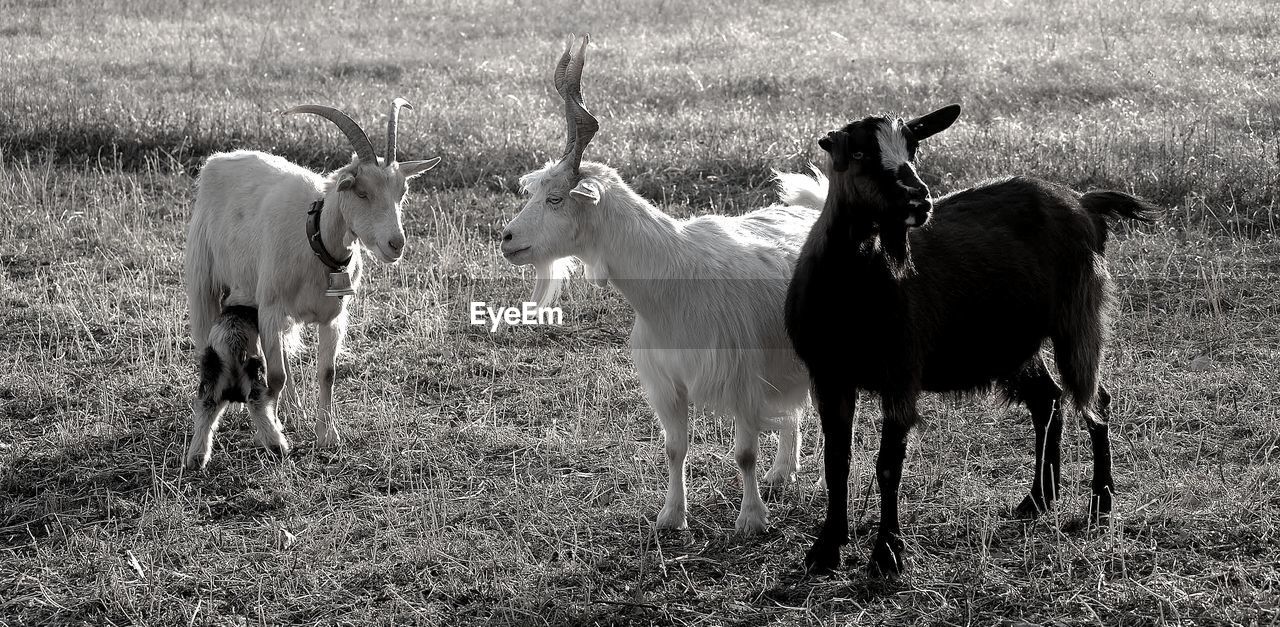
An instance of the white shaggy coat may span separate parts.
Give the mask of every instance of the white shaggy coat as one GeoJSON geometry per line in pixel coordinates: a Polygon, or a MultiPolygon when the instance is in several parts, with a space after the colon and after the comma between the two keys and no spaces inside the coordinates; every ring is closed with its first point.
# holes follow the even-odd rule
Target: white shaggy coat
{"type": "Polygon", "coordinates": [[[662,424],[669,467],[669,487],[657,523],[666,529],[687,527],[686,460],[688,444],[688,406],[692,404],[735,417],[735,458],[742,474],[744,490],[736,528],[749,533],[764,531],[770,522],[754,475],[760,431],[780,428],[779,453],[765,480],[771,482],[794,481],[800,444],[798,427],[810,380],[791,347],[783,321],[785,294],[800,249],[819,212],[826,182],[796,174],[779,175],[782,201],[803,206],[773,206],[736,217],[708,215],[681,221],[670,217],[636,194],[610,166],[584,160],[578,176],[553,163],[521,179],[530,199],[504,233],[503,252],[513,264],[533,263],[539,270],[539,286],[534,298],[547,305],[564,276],[547,276],[561,258],[574,256],[584,263],[587,277],[598,284],[614,283],[637,312],[631,336],[632,355],[649,401],[662,424]]]}

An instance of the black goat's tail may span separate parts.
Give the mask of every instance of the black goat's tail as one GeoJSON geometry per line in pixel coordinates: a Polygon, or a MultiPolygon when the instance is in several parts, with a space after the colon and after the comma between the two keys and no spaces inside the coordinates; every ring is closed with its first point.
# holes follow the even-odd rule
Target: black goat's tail
{"type": "Polygon", "coordinates": [[[1114,218],[1125,218],[1150,223],[1157,221],[1164,213],[1162,209],[1140,198],[1121,192],[1109,190],[1095,190],[1083,194],[1080,199],[1081,204],[1092,213],[1114,218]]]}
{"type": "Polygon", "coordinates": [[[1138,197],[1121,192],[1109,190],[1095,190],[1083,194],[1079,199],[1081,204],[1090,214],[1098,233],[1097,250],[1100,253],[1104,251],[1109,228],[1107,222],[1107,218],[1123,218],[1146,223],[1152,223],[1160,219],[1165,214],[1163,209],[1138,197]]]}

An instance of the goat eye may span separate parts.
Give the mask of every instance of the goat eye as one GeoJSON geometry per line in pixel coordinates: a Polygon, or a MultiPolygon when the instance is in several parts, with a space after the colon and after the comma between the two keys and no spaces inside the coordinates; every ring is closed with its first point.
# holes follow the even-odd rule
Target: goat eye
{"type": "Polygon", "coordinates": [[[854,152],[851,156],[852,159],[856,160],[860,160],[864,158],[864,153],[862,152],[854,152]]]}
{"type": "Polygon", "coordinates": [[[356,194],[358,198],[365,199],[367,199],[367,193],[361,190],[355,190],[355,194],[356,194]]]}
{"type": "Polygon", "coordinates": [[[559,205],[562,201],[561,197],[552,196],[547,198],[546,201],[549,204],[554,205],[559,205]]]}

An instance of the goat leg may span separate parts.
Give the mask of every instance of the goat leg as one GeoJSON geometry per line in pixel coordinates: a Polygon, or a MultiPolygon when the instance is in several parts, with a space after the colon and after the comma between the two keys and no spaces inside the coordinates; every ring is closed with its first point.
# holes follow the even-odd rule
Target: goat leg
{"type": "Polygon", "coordinates": [[[898,511],[898,495],[909,432],[918,419],[914,398],[899,398],[885,397],[883,401],[884,413],[884,424],[876,467],[877,479],[881,493],[881,519],[871,558],[867,566],[868,574],[873,577],[898,576],[905,568],[904,552],[905,546],[901,538],[898,511]]]}
{"type": "Polygon", "coordinates": [[[764,482],[769,485],[777,486],[795,482],[799,465],[798,461],[801,444],[799,425],[801,418],[801,410],[795,410],[782,416],[779,422],[779,437],[777,453],[773,463],[764,476],[764,482]]]}
{"type": "Polygon", "coordinates": [[[687,529],[686,463],[689,441],[688,428],[688,403],[683,394],[675,394],[668,398],[657,398],[651,392],[651,402],[660,420],[664,437],[664,447],[668,463],[668,487],[664,503],[658,515],[657,524],[660,529],[687,529]]]}
{"type": "Polygon", "coordinates": [[[762,500],[756,475],[756,466],[759,450],[759,431],[753,426],[759,423],[758,418],[739,416],[735,422],[735,437],[734,454],[742,479],[743,491],[739,514],[735,526],[738,531],[747,535],[763,533],[768,529],[769,524],[767,507],[762,500]]]}
{"type": "Polygon", "coordinates": [[[262,385],[261,376],[255,376],[248,404],[250,417],[255,429],[255,439],[274,456],[282,458],[288,454],[290,449],[275,412],[277,402],[286,380],[283,351],[280,335],[276,330],[263,327],[260,337],[265,359],[266,383],[262,385]]]}
{"type": "Polygon", "coordinates": [[[1062,419],[1060,405],[1062,389],[1055,383],[1041,357],[1037,353],[1012,380],[1004,382],[1006,396],[1011,400],[1023,403],[1030,411],[1035,432],[1034,469],[1030,492],[1013,511],[1015,518],[1027,520],[1036,518],[1049,510],[1059,494],[1061,461],[1060,450],[1062,419]]]}
{"type": "Polygon", "coordinates": [[[809,572],[819,574],[829,572],[839,567],[841,562],[840,550],[848,541],[848,482],[852,435],[852,419],[856,405],[856,393],[846,393],[840,382],[832,381],[819,382],[814,380],[813,394],[817,404],[824,437],[824,467],[828,500],[827,515],[821,530],[805,557],[805,566],[809,572]]]}
{"type": "Polygon", "coordinates": [[[315,428],[317,448],[337,447],[340,443],[340,437],[335,423],[332,396],[336,372],[336,357],[346,330],[346,315],[345,311],[331,323],[318,325],[317,378],[319,400],[315,428]]]}
{"type": "Polygon", "coordinates": [[[1091,441],[1093,456],[1092,496],[1090,502],[1089,519],[1091,523],[1104,526],[1109,523],[1115,489],[1112,474],[1112,456],[1109,435],[1109,424],[1111,395],[1100,385],[1098,391],[1098,416],[1086,416],[1086,425],[1091,441]]]}

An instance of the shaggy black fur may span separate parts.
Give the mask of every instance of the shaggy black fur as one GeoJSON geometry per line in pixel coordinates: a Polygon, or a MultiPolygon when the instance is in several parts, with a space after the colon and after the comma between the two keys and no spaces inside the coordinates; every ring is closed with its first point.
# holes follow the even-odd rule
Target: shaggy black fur
{"type": "MultiPolygon", "coordinates": [[[[838,567],[840,546],[847,543],[847,486],[852,416],[859,389],[880,393],[886,418],[876,468],[881,491],[881,521],[869,568],[873,573],[896,574],[903,569],[896,496],[910,428],[919,420],[915,402],[922,391],[961,392],[999,387],[1010,401],[1028,406],[1036,429],[1035,471],[1030,493],[1016,511],[1030,517],[1048,508],[1058,493],[1061,390],[1038,355],[1043,342],[1051,339],[1063,385],[1084,417],[1094,448],[1093,510],[1096,516],[1109,513],[1113,491],[1107,423],[1109,396],[1098,384],[1097,371],[1107,330],[1111,284],[1103,255],[1110,216],[1150,221],[1159,215],[1157,208],[1126,194],[1108,191],[1083,194],[1037,179],[1017,177],[992,182],[938,199],[931,208],[908,204],[899,190],[900,173],[885,172],[878,158],[874,127],[889,121],[870,117],[831,134],[820,144],[831,153],[833,165],[826,204],[802,251],[787,298],[787,325],[795,350],[808,367],[825,438],[825,466],[829,500],[826,523],[805,561],[812,570],[838,567]]],[[[956,104],[904,124],[911,145],[949,126],[960,110],[956,104]]]]}

